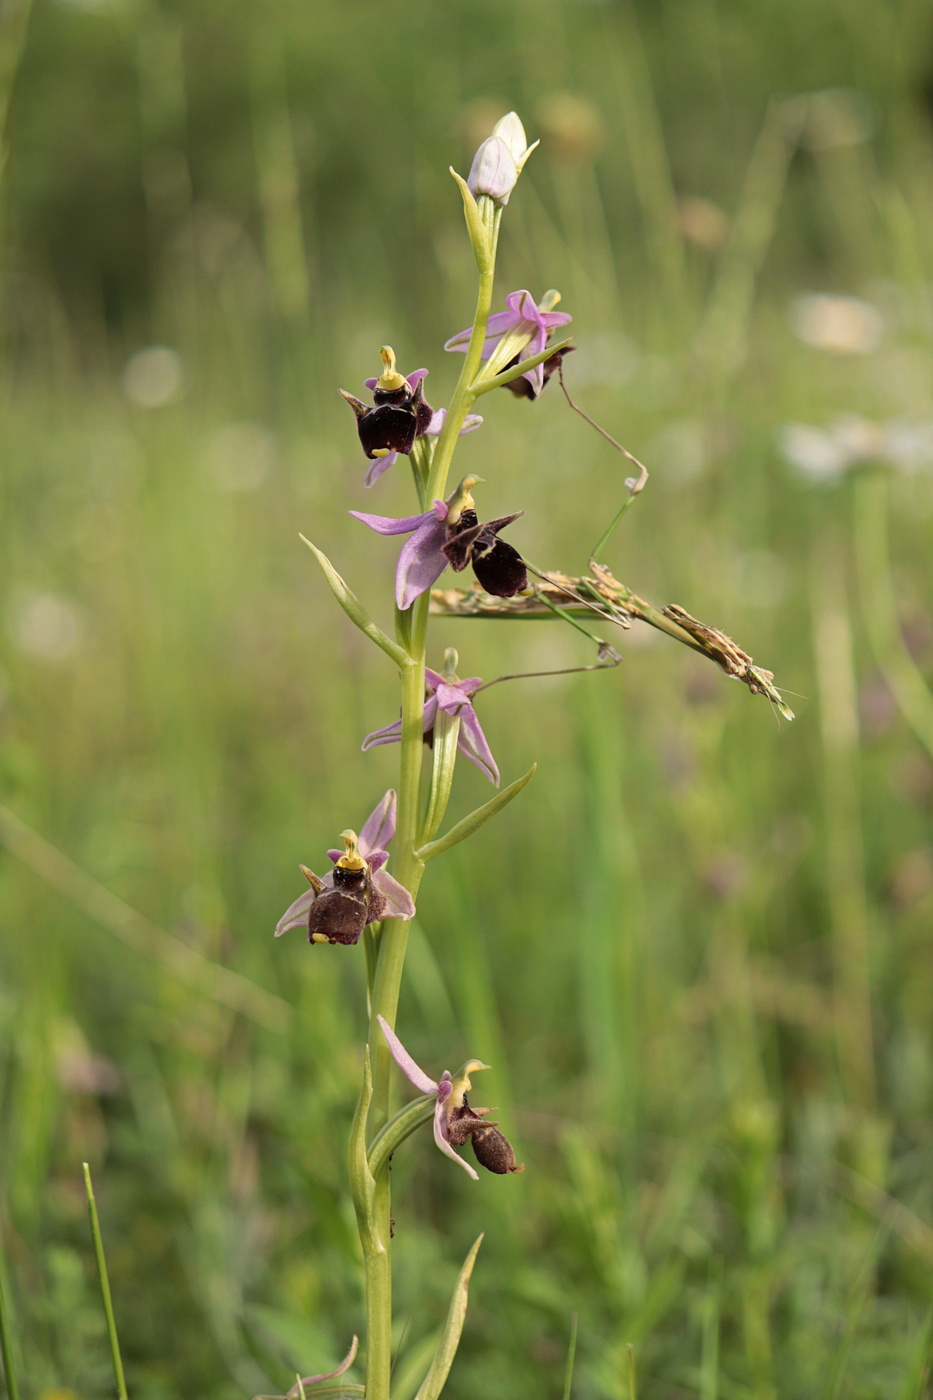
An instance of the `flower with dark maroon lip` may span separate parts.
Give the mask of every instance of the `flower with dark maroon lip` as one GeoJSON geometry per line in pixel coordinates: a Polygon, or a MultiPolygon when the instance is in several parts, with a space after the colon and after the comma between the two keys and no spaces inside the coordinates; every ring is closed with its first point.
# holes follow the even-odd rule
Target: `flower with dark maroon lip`
{"type": "Polygon", "coordinates": [[[328,850],[335,869],[321,879],[305,867],[301,868],[312,887],[290,905],[276,925],[275,937],[294,927],[305,926],[308,930],[309,942],[356,943],[366,924],[385,918],[411,919],[416,911],[410,893],[383,868],[388,860],[387,847],[395,833],[397,802],[395,790],[389,790],[368,818],[358,836],[350,830],[342,833],[345,850],[328,850]]]}
{"type": "MultiPolygon", "coordinates": [[[[450,681],[432,669],[425,668],[426,690],[423,729],[426,743],[432,736],[438,710],[460,719],[457,748],[471,761],[498,787],[500,779],[498,769],[470,699],[483,682],[479,677],[450,681]]],[[[362,746],[364,753],[373,747],[401,741],[401,718],[393,723],[366,736],[362,746]]]]}
{"type": "MultiPolygon", "coordinates": [[[[389,451],[385,456],[374,458],[364,478],[364,485],[370,488],[397,460],[399,455],[398,451],[389,451]]],[[[425,428],[423,437],[439,437],[446,420],[447,408],[441,408],[433,412],[429,425],[425,428]]],[[[467,414],[458,436],[462,436],[477,429],[483,422],[482,416],[477,414],[467,414]]],[[[428,371],[415,371],[411,379],[418,375],[423,376],[428,371]]],[[[367,386],[376,381],[366,380],[367,386]]],[[[423,436],[419,432],[418,437],[423,436]]]]}
{"type": "Polygon", "coordinates": [[[480,582],[487,592],[504,597],[512,596],[527,586],[527,574],[521,557],[513,547],[498,539],[498,532],[520,516],[522,512],[480,524],[477,518],[471,490],[482,478],[466,477],[446,501],[435,500],[431,510],[416,516],[393,518],[355,511],[348,512],[378,533],[385,535],[410,534],[400,553],[396,574],[396,603],[401,610],[406,609],[437,580],[448,564],[457,572],[471,563],[480,582]]]}
{"type": "MultiPolygon", "coordinates": [[[[544,350],[554,329],[571,321],[573,316],[550,309],[559,301],[559,293],[549,292],[538,305],[529,290],[519,289],[506,297],[508,310],[489,316],[486,337],[481,356],[484,361],[494,361],[489,370],[498,373],[518,357],[525,360],[544,350]]],[[[444,350],[466,354],[472,334],[471,326],[447,340],[444,350]]],[[[545,383],[543,366],[539,364],[521,376],[528,381],[537,397],[545,383]]]]}
{"type": "MultiPolygon", "coordinates": [[[[394,351],[388,345],[379,350],[384,368],[380,378],[366,381],[367,387],[372,388],[374,403],[370,407],[345,390],[339,391],[356,413],[358,433],[365,455],[380,462],[394,453],[393,462],[399,453],[406,455],[410,453],[416,439],[427,431],[433,417],[433,411],[423,398],[423,381],[428,371],[420,368],[407,378],[397,371],[394,351]]],[[[368,475],[367,484],[371,484],[387,468],[383,466],[380,470],[373,468],[368,475]]]]}
{"type": "Polygon", "coordinates": [[[446,527],[447,537],[442,549],[453,570],[460,573],[470,563],[478,580],[487,593],[500,597],[512,597],[527,587],[528,581],[525,564],[517,550],[506,542],[498,538],[498,532],[524,513],[520,512],[485,523],[480,523],[470,498],[470,505],[461,509],[457,518],[452,520],[452,511],[448,512],[446,527]]]}
{"type": "Polygon", "coordinates": [[[474,1109],[469,1106],[466,1095],[471,1088],[471,1074],[489,1067],[476,1060],[467,1061],[454,1077],[446,1070],[438,1081],[433,1080],[414,1061],[386,1020],[380,1015],[378,1020],[393,1058],[413,1085],[426,1095],[436,1097],[434,1120],[435,1143],[441,1151],[465,1170],[475,1180],[479,1180],[476,1171],[452,1149],[471,1140],[477,1160],[490,1171],[497,1174],[518,1173],[524,1171],[524,1165],[517,1163],[513,1149],[496,1124],[488,1121],[486,1115],[493,1110],[484,1108],[474,1109]]]}

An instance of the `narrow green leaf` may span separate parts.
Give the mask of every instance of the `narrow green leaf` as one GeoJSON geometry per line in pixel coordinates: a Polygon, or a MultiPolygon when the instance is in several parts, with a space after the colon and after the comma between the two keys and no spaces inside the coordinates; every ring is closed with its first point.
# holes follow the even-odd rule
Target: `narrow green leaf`
{"type": "Polygon", "coordinates": [[[571,1317],[571,1329],[565,1373],[565,1380],[562,1400],[571,1400],[571,1393],[577,1341],[578,1323],[578,1316],[575,1311],[571,1317]]]}
{"type": "Polygon", "coordinates": [[[302,535],[298,536],[313,553],[335,598],[354,625],[387,654],[401,669],[413,664],[409,655],[396,643],[391,640],[371,619],[360,601],[335,569],[325,554],[302,535]]]}
{"type": "Polygon", "coordinates": [[[0,1282],[0,1355],[2,1355],[3,1368],[9,1400],[19,1400],[19,1393],[12,1353],[12,1339],[10,1334],[1,1279],[0,1282]]]}
{"type": "Polygon", "coordinates": [[[373,1240],[373,1203],[374,1181],[367,1162],[366,1145],[366,1124],[373,1092],[370,1052],[368,1044],[364,1050],[363,1083],[351,1126],[348,1148],[349,1183],[361,1234],[367,1240],[373,1240]]]}
{"type": "Polygon", "coordinates": [[[572,343],[573,337],[569,337],[549,345],[542,351],[515,365],[508,367],[492,378],[475,380],[469,391],[477,397],[490,390],[508,383],[550,358],[556,353],[572,343]]]}
{"type": "Polygon", "coordinates": [[[927,1315],[917,1337],[917,1342],[912,1354],[899,1400],[923,1400],[923,1393],[930,1363],[933,1358],[933,1309],[927,1315]]]}
{"type": "Polygon", "coordinates": [[[83,1169],[90,1223],[106,1321],[109,1342],[117,1390],[120,1400],[128,1400],[114,1315],[110,1288],[98,1216],[89,1167],[85,1161],[83,1169]]]}
{"type": "Polygon", "coordinates": [[[524,776],[514,782],[481,807],[464,818],[442,837],[428,843],[415,852],[416,857],[424,863],[470,836],[499,811],[510,803],[527,784],[536,771],[536,763],[524,776]]]}
{"type": "Polygon", "coordinates": [[[398,1146],[424,1124],[433,1120],[437,1096],[425,1095],[411,1102],[391,1118],[374,1138],[368,1153],[368,1166],[372,1177],[377,1179],[398,1146]]]}
{"type": "Polygon", "coordinates": [[[469,1252],[459,1276],[455,1287],[443,1332],[430,1368],[414,1400],[437,1400],[446,1381],[458,1347],[468,1304],[468,1286],[478,1251],[484,1237],[481,1233],[469,1252]]]}
{"type": "Polygon", "coordinates": [[[467,184],[452,167],[448,167],[462,194],[466,225],[478,267],[482,272],[489,263],[491,250],[489,234],[484,224],[476,201],[467,184]]]}

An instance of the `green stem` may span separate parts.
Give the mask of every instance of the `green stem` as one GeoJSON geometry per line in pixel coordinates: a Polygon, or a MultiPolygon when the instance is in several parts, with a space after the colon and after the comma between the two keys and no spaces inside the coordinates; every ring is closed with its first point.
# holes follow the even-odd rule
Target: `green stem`
{"type": "MultiPolygon", "coordinates": [[[[415,899],[424,867],[415,854],[419,832],[423,738],[426,636],[428,595],[424,594],[414,603],[408,623],[413,663],[402,671],[402,722],[397,835],[395,875],[415,899]]],[[[388,1400],[391,1374],[392,1295],[390,1193],[388,1170],[381,1171],[376,1180],[369,1221],[359,1223],[365,1261],[367,1333],[366,1400],[388,1400]]],[[[369,1040],[373,1079],[373,1091],[368,1124],[371,1139],[383,1127],[389,1116],[390,1053],[376,1018],[380,1014],[394,1027],[409,930],[408,920],[393,919],[383,921],[371,998],[369,1040]]]]}
{"type": "Polygon", "coordinates": [[[490,218],[488,250],[478,250],[479,283],[476,308],[472,332],[462,368],[434,454],[425,497],[428,502],[444,497],[448,472],[459,434],[477,396],[470,387],[477,376],[482,360],[482,353],[492,301],[494,282],[496,249],[501,209],[495,209],[490,218]]]}
{"type": "Polygon", "coordinates": [[[599,560],[609,540],[636,498],[635,493],[630,492],[622,503],[611,523],[589,555],[591,560],[599,560]]]}
{"type": "MultiPolygon", "coordinates": [[[[427,591],[396,622],[396,634],[411,661],[401,669],[402,707],[398,818],[393,863],[395,876],[415,900],[425,866],[418,853],[421,821],[421,790],[427,633],[429,600],[427,591]]],[[[377,1175],[368,1219],[359,1221],[365,1264],[367,1328],[366,1400],[390,1400],[392,1299],[390,1190],[388,1170],[384,1167],[377,1175]]],[[[469,345],[444,426],[426,474],[422,504],[444,496],[449,468],[461,428],[476,397],[470,387],[479,369],[493,293],[496,244],[501,210],[484,200],[480,206],[486,238],[474,242],[479,274],[477,306],[469,345]]],[[[388,1121],[391,1055],[376,1018],[381,1015],[394,1029],[409,932],[409,921],[394,919],[383,921],[371,994],[369,1040],[372,1074],[372,1097],[367,1121],[370,1143],[388,1121]]]]}

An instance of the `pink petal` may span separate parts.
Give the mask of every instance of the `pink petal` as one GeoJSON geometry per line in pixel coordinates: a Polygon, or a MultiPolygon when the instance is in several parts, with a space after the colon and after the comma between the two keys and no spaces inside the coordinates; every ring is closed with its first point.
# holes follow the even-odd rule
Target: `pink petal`
{"type": "Polygon", "coordinates": [[[474,710],[472,706],[461,712],[461,725],[458,741],[458,749],[478,767],[498,788],[500,780],[499,771],[490,750],[484,734],[474,710]]]}
{"type": "Polygon", "coordinates": [[[399,453],[393,450],[382,457],[373,458],[370,462],[364,478],[364,486],[370,487],[397,461],[399,453]]]}
{"type": "Polygon", "coordinates": [[[399,882],[384,869],[378,869],[373,876],[373,883],[377,890],[385,897],[387,904],[386,917],[395,918],[406,921],[414,917],[416,910],[410,894],[399,882]]]}
{"type": "Polygon", "coordinates": [[[445,420],[446,422],[447,408],[442,408],[435,411],[428,426],[425,431],[425,435],[432,436],[438,436],[442,430],[445,420]]]}
{"type": "Polygon", "coordinates": [[[364,739],[361,751],[366,752],[373,747],[400,741],[401,737],[401,716],[397,721],[381,729],[368,734],[364,739]]]}
{"type": "MultiPolygon", "coordinates": [[[[536,366],[531,370],[524,373],[521,377],[528,381],[534,391],[535,397],[539,396],[543,390],[544,382],[543,363],[536,366]]],[[[527,348],[529,355],[538,352],[530,346],[527,348]]]]}
{"type": "Polygon", "coordinates": [[[450,338],[443,347],[445,351],[460,353],[466,353],[467,348],[472,334],[472,327],[468,327],[450,338]]]}
{"type": "Polygon", "coordinates": [[[434,1118],[434,1136],[437,1147],[445,1154],[465,1170],[472,1179],[478,1181],[478,1173],[454,1150],[449,1141],[446,1100],[450,1093],[450,1086],[449,1072],[445,1072],[445,1077],[440,1083],[434,1118]],[[447,1093],[443,1093],[446,1087],[447,1093]]]}
{"type": "Polygon", "coordinates": [[[434,726],[436,720],[437,708],[437,701],[435,695],[430,695],[425,702],[424,715],[423,732],[428,733],[434,726]]]}
{"type": "Polygon", "coordinates": [[[454,717],[460,715],[464,708],[471,706],[468,698],[462,695],[458,687],[444,682],[438,687],[436,696],[438,708],[445,713],[454,717]]]}
{"type": "MultiPolygon", "coordinates": [[[[517,317],[511,310],[494,314],[488,319],[486,336],[482,353],[482,359],[488,359],[503,335],[517,324],[517,317]]],[[[444,350],[459,353],[466,353],[472,333],[472,327],[467,327],[445,343],[444,350]]]]}
{"type": "Polygon", "coordinates": [[[510,309],[506,311],[497,313],[489,317],[487,324],[487,336],[499,339],[507,332],[515,327],[523,318],[520,314],[512,305],[512,297],[531,294],[513,293],[507,300],[510,309]]]}
{"type": "Polygon", "coordinates": [[[386,849],[394,837],[397,817],[397,795],[394,789],[389,789],[366,820],[359,834],[359,848],[364,857],[368,859],[371,851],[386,849]]]}
{"type": "Polygon", "coordinates": [[[538,311],[537,304],[532,295],[527,289],[519,289],[507,295],[506,304],[519,320],[533,321],[537,319],[538,311]]]}
{"type": "MultiPolygon", "coordinates": [[[[442,408],[435,411],[429,425],[425,431],[428,436],[438,436],[442,431],[447,415],[447,408],[442,408]]],[[[476,414],[467,414],[459,435],[461,436],[478,428],[483,422],[483,416],[476,414]]]]}
{"type": "Polygon", "coordinates": [[[384,1017],[378,1014],[377,1018],[392,1055],[398,1065],[413,1085],[425,1094],[439,1094],[439,1084],[428,1077],[408,1053],[384,1017]]]}
{"type": "Polygon", "coordinates": [[[421,518],[423,522],[404,544],[400,553],[396,573],[396,601],[399,608],[404,611],[424,592],[429,589],[446,568],[448,562],[441,548],[446,540],[446,527],[437,520],[437,513],[433,510],[421,518]]]}
{"type": "Polygon", "coordinates": [[[434,510],[419,515],[401,518],[392,518],[351,510],[349,514],[366,524],[376,532],[386,536],[408,533],[417,529],[428,521],[436,521],[434,510]]]}
{"type": "Polygon", "coordinates": [[[278,937],[290,929],[306,924],[311,906],[316,896],[313,889],[308,889],[291,904],[279,920],[275,928],[274,936],[278,937]]]}

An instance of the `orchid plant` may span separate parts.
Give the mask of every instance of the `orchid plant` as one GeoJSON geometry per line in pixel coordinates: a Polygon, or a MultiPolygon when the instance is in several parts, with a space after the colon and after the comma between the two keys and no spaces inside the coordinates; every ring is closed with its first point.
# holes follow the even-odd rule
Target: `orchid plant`
{"type": "MultiPolygon", "coordinates": [[[[367,467],[363,485],[370,489],[404,456],[411,464],[418,511],[401,519],[353,509],[350,514],[383,537],[404,536],[396,568],[394,636],[382,630],[321,549],[307,540],[338,603],[352,622],[392,661],[401,679],[400,717],[363,739],[362,748],[399,744],[399,785],[383,797],[360,829],[341,832],[343,848],[327,852],[333,868],[323,877],[302,866],[309,888],[284,911],[275,935],[303,926],[312,944],[365,944],[370,1025],[349,1146],[349,1186],[356,1214],[366,1273],[365,1389],[341,1379],[355,1357],[356,1341],[337,1370],[300,1379],[289,1395],[309,1394],[327,1381],[327,1396],[390,1400],[392,1321],[392,1235],[389,1165],[392,1154],[420,1127],[432,1121],[436,1146],[476,1180],[476,1170],[456,1149],[470,1145],[478,1165],[503,1177],[523,1171],[506,1136],[467,1100],[473,1074],[487,1067],[475,1059],[435,1079],[414,1062],[394,1029],[409,932],[423,875],[429,862],[466,838],[518,796],[532,776],[533,768],[441,835],[459,754],[467,757],[498,789],[500,774],[474,705],[485,684],[479,677],[459,679],[457,652],[447,648],[439,671],[427,666],[430,616],[555,616],[579,629],[597,648],[596,662],[575,669],[598,670],[618,663],[620,653],[589,629],[597,619],[624,630],[635,620],[645,621],[707,656],[755,693],[764,692],[785,716],[793,718],[766,672],[721,632],[698,621],[682,608],[655,609],[624,586],[593,556],[585,576],[539,571],[500,535],[522,512],[481,522],[472,493],[482,480],[469,475],[449,490],[448,481],[459,437],[483,424],[474,409],[481,396],[501,386],[534,401],[557,373],[563,386],[562,357],[574,347],[560,335],[572,317],[555,309],[561,297],[553,290],[538,300],[525,288],[508,294],[504,311],[492,311],[496,250],[502,214],[530,152],[520,118],[509,112],[478,150],[467,181],[454,172],[479,276],[473,324],[449,339],[444,349],[463,356],[459,377],[448,407],[435,411],[426,399],[426,368],[401,375],[391,346],[381,348],[382,374],[365,382],[372,404],[340,389],[353,411],[367,467]],[[389,1102],[393,1062],[420,1094],[393,1116],[389,1102]],[[470,567],[477,581],[471,589],[431,590],[447,567],[458,573],[470,567]]],[[[416,1400],[437,1400],[452,1364],[465,1317],[467,1286],[479,1245],[478,1239],[461,1271],[441,1338],[416,1400]]],[[[646,469],[610,438],[639,473],[627,481],[623,505],[596,549],[597,555],[647,479],[646,469]]]]}

